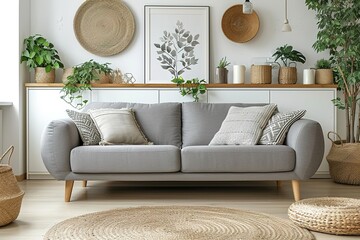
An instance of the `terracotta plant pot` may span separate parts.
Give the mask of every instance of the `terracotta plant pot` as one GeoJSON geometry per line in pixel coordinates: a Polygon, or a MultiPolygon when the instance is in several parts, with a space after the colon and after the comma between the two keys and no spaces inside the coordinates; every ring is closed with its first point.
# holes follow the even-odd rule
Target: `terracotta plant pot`
{"type": "Polygon", "coordinates": [[[333,84],[333,73],[332,69],[317,69],[315,73],[315,80],[316,84],[333,84]]]}
{"type": "Polygon", "coordinates": [[[37,67],[36,69],[35,67],[35,82],[40,83],[54,83],[55,81],[55,71],[53,68],[50,72],[46,72],[45,68],[41,67],[37,67]]]}
{"type": "Polygon", "coordinates": [[[218,84],[227,83],[228,70],[225,68],[216,68],[216,71],[214,83],[218,84]]]}
{"type": "Polygon", "coordinates": [[[279,69],[278,82],[280,84],[296,84],[297,80],[297,68],[295,67],[282,67],[279,69]]]}

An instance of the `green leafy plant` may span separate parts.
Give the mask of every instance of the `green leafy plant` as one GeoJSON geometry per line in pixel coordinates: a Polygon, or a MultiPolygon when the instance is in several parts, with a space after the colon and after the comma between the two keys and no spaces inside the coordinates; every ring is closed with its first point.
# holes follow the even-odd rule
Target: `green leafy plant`
{"type": "Polygon", "coordinates": [[[277,48],[275,53],[271,56],[274,57],[275,57],[275,62],[276,62],[280,59],[285,67],[289,67],[291,63],[297,63],[295,62],[305,63],[306,59],[304,55],[300,52],[294,49],[293,46],[292,46],[285,44],[286,45],[277,48]]]}
{"type": "Polygon", "coordinates": [[[206,81],[204,80],[200,80],[197,78],[195,78],[191,80],[185,80],[181,77],[177,77],[179,78],[175,78],[171,81],[174,83],[176,83],[179,88],[180,94],[183,96],[191,95],[194,99],[195,103],[199,101],[199,95],[201,94],[205,94],[207,90],[206,85],[206,81]]]}
{"type": "Polygon", "coordinates": [[[162,68],[170,72],[174,79],[176,79],[180,76],[187,70],[191,70],[190,66],[198,64],[198,60],[194,54],[194,48],[199,44],[198,40],[200,36],[199,34],[194,36],[190,32],[185,30],[181,21],[177,21],[176,26],[173,33],[166,31],[161,39],[161,43],[155,43],[154,46],[158,49],[157,54],[159,55],[157,59],[160,63],[162,68]]]}
{"type": "Polygon", "coordinates": [[[46,72],[50,72],[52,69],[63,68],[64,66],[58,54],[58,51],[54,47],[54,45],[42,36],[39,34],[35,34],[37,35],[30,36],[24,40],[25,49],[21,55],[21,63],[26,61],[26,64],[29,68],[44,67],[46,72]]]}
{"type": "Polygon", "coordinates": [[[218,66],[216,67],[221,68],[225,68],[230,65],[230,62],[227,61],[226,57],[223,57],[219,62],[218,66]]]}
{"type": "Polygon", "coordinates": [[[323,59],[321,59],[317,61],[315,66],[317,70],[318,69],[331,69],[331,62],[329,60],[323,59]]]}
{"type": "Polygon", "coordinates": [[[77,109],[82,109],[89,101],[83,97],[83,92],[87,90],[91,90],[91,83],[95,81],[99,80],[99,78],[102,73],[107,75],[111,74],[112,70],[109,66],[109,63],[100,64],[92,59],[81,64],[80,64],[73,67],[73,74],[67,77],[67,81],[61,91],[62,95],[59,97],[62,99],[73,107],[77,109]]]}
{"type": "Polygon", "coordinates": [[[336,107],[345,110],[346,122],[346,141],[351,143],[360,141],[360,125],[355,122],[360,120],[360,100],[359,96],[360,90],[360,46],[359,42],[360,36],[360,5],[358,0],[334,0],[330,1],[306,0],[305,2],[308,8],[316,12],[318,30],[317,39],[312,47],[318,52],[328,51],[330,55],[330,59],[335,75],[335,80],[339,88],[343,93],[343,99],[338,98],[333,100],[336,107]]]}

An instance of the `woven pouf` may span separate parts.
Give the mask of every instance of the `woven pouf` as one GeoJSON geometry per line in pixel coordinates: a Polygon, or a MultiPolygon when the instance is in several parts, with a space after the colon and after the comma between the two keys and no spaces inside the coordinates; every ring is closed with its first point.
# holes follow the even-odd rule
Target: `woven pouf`
{"type": "Polygon", "coordinates": [[[294,203],[289,207],[288,212],[289,218],[298,226],[319,232],[340,235],[360,235],[360,199],[329,197],[323,198],[315,198],[305,199],[294,203]]]}

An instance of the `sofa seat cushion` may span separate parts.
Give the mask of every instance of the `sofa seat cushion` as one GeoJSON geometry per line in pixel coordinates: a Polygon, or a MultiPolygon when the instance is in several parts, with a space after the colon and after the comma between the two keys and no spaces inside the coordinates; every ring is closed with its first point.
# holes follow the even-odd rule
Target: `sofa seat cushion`
{"type": "Polygon", "coordinates": [[[171,145],[112,145],[108,146],[81,146],[74,148],[71,152],[70,162],[72,171],[76,173],[163,173],[176,172],[180,171],[180,149],[171,145]]]}
{"type": "Polygon", "coordinates": [[[181,172],[196,173],[204,172],[211,173],[215,172],[222,173],[256,173],[283,172],[292,171],[295,167],[295,151],[290,147],[283,145],[272,146],[260,145],[251,146],[245,145],[240,146],[191,146],[183,148],[181,152],[182,163],[181,172]]]}

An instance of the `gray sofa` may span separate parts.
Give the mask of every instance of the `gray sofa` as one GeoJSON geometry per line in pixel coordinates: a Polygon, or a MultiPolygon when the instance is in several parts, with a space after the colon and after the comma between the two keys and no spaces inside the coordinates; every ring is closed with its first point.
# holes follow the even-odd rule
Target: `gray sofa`
{"type": "Polygon", "coordinates": [[[228,145],[210,146],[208,144],[219,129],[231,106],[254,106],[250,104],[169,103],[151,104],[123,103],[90,103],[84,110],[100,108],[133,108],[138,122],[146,136],[152,141],[155,145],[139,145],[83,146],[76,126],[71,119],[61,119],[50,122],[43,132],[41,148],[41,154],[45,165],[52,176],[58,180],[65,180],[65,202],[70,201],[74,181],[81,180],[86,184],[86,180],[133,181],[274,181],[291,180],[295,200],[300,200],[300,180],[309,179],[317,170],[322,160],[324,151],[324,141],[321,127],[318,122],[306,119],[297,120],[289,130],[284,145],[274,145],[232,146],[228,145]]]}

